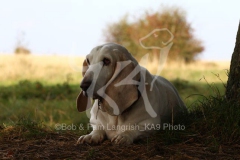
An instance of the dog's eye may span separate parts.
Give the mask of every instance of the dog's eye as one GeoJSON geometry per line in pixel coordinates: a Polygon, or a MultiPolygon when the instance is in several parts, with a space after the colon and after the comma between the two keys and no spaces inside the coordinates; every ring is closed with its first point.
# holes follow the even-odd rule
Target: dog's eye
{"type": "Polygon", "coordinates": [[[89,59],[87,59],[87,62],[90,66],[90,62],[89,59]]]}
{"type": "Polygon", "coordinates": [[[108,65],[110,64],[110,60],[106,58],[103,59],[103,64],[107,66],[108,65]]]}

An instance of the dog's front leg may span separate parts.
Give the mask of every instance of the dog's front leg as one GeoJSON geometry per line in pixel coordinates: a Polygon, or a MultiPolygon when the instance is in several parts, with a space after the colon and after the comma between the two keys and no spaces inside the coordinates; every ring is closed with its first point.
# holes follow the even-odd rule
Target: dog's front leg
{"type": "Polygon", "coordinates": [[[83,135],[78,139],[77,144],[81,144],[85,143],[92,144],[98,144],[103,142],[106,136],[106,134],[104,130],[100,129],[102,127],[100,126],[93,126],[93,130],[90,134],[84,135],[83,135]]]}
{"type": "Polygon", "coordinates": [[[141,134],[143,137],[143,132],[136,130],[127,130],[125,131],[120,133],[114,136],[111,140],[111,142],[116,144],[123,145],[128,145],[133,143],[134,141],[135,140],[140,137],[141,137],[141,134]]]}

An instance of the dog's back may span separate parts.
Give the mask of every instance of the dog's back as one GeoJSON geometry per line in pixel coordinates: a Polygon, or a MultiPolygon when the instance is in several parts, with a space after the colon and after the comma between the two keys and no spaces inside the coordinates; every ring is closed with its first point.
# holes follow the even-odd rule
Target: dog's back
{"type": "Polygon", "coordinates": [[[171,121],[178,115],[183,113],[187,113],[187,111],[186,107],[179,94],[177,90],[174,86],[173,84],[163,77],[159,76],[158,77],[156,81],[157,85],[161,91],[159,92],[163,92],[164,89],[164,94],[166,94],[166,96],[165,96],[167,101],[168,113],[164,115],[169,115],[165,118],[162,118],[163,121],[171,121]]]}

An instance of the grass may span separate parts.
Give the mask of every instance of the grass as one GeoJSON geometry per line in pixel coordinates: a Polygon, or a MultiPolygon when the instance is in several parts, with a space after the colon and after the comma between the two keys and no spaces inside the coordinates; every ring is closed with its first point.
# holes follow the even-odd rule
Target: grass
{"type": "Polygon", "coordinates": [[[26,80],[24,81],[20,81],[18,84],[10,86],[0,87],[1,92],[0,95],[1,102],[0,103],[1,112],[0,121],[4,123],[8,123],[18,120],[18,118],[23,116],[36,119],[36,120],[43,121],[43,123],[49,126],[53,126],[57,123],[75,123],[86,122],[86,116],[82,115],[83,118],[79,117],[79,113],[77,111],[75,101],[76,97],[79,91],[78,87],[75,85],[71,86],[66,83],[49,86],[45,86],[39,82],[31,82],[26,80]]]}
{"type": "Polygon", "coordinates": [[[13,124],[9,125],[4,125],[4,128],[2,128],[6,131],[0,133],[4,136],[2,137],[10,135],[12,136],[16,136],[16,132],[18,137],[19,136],[23,138],[29,139],[40,138],[46,135],[48,130],[47,131],[47,127],[40,122],[34,121],[33,120],[28,118],[23,117],[21,118],[20,118],[16,121],[11,123],[13,124]]]}
{"type": "MultiPolygon", "coordinates": [[[[0,71],[1,86],[11,85],[23,80],[36,81],[41,81],[41,83],[50,85],[55,84],[66,82],[66,81],[72,84],[79,84],[81,77],[81,66],[84,59],[80,57],[64,56],[58,56],[24,55],[0,55],[0,63],[1,73],[0,71]]],[[[227,80],[226,70],[229,69],[230,63],[226,61],[227,62],[216,62],[198,61],[195,63],[186,65],[181,63],[169,63],[165,65],[161,75],[168,79],[173,80],[178,78],[183,80],[200,83],[199,82],[205,83],[206,82],[201,80],[204,76],[207,79],[209,83],[216,82],[221,82],[215,74],[219,75],[219,76],[223,82],[226,82],[227,80]]],[[[154,74],[156,73],[157,63],[148,63],[150,64],[146,67],[154,74]]]]}
{"type": "MultiPolygon", "coordinates": [[[[16,121],[18,117],[24,115],[41,121],[48,126],[53,126],[57,123],[76,123],[87,122],[85,114],[80,114],[76,111],[75,100],[79,92],[79,85],[81,78],[80,67],[84,58],[58,56],[12,55],[0,55],[0,65],[1,69],[0,76],[1,81],[0,86],[0,112],[2,113],[0,117],[0,122],[4,123],[8,123],[12,121],[16,121]]],[[[224,84],[227,78],[226,71],[228,68],[228,62],[197,62],[194,64],[167,64],[161,74],[172,82],[177,88],[182,98],[190,109],[196,101],[202,99],[202,95],[208,96],[213,94],[213,90],[209,88],[209,84],[216,86],[222,95],[224,92],[224,86],[219,79],[219,76],[224,84]],[[215,74],[219,75],[218,78],[215,74]]],[[[156,66],[152,65],[147,67],[154,73],[156,66]]]]}
{"type": "Polygon", "coordinates": [[[192,114],[194,121],[191,125],[199,134],[203,135],[207,135],[207,137],[204,141],[208,141],[211,143],[215,142],[221,144],[227,143],[232,144],[237,143],[235,144],[240,144],[240,105],[236,102],[230,102],[226,100],[224,96],[209,96],[202,101],[197,105],[195,106],[195,110],[194,108],[192,114]]]}
{"type": "Polygon", "coordinates": [[[82,66],[83,58],[74,57],[68,56],[52,56],[30,55],[0,55],[0,63],[1,73],[0,71],[1,86],[12,85],[24,80],[35,81],[41,81],[41,83],[50,85],[55,84],[66,82],[79,83],[81,76],[80,72],[81,72],[80,66],[82,66]]]}
{"type": "MultiPolygon", "coordinates": [[[[0,86],[0,158],[23,158],[28,159],[32,157],[46,159],[46,158],[55,159],[100,159],[110,159],[114,157],[121,159],[158,159],[162,158],[177,159],[224,159],[229,158],[236,159],[240,158],[239,152],[240,140],[240,105],[235,102],[229,102],[224,98],[225,86],[227,79],[226,71],[229,67],[229,62],[206,62],[200,61],[190,65],[169,63],[165,67],[161,74],[172,82],[178,90],[190,113],[179,119],[179,123],[186,125],[184,130],[170,130],[158,131],[152,136],[141,140],[128,147],[121,147],[112,145],[109,141],[105,141],[102,145],[97,146],[83,145],[78,146],[74,145],[78,137],[90,131],[87,124],[88,120],[86,113],[78,113],[76,107],[75,100],[80,90],[79,85],[81,78],[81,73],[79,70],[83,59],[74,57],[42,56],[26,56],[2,55],[0,58],[0,77],[1,81],[0,86]],[[83,125],[84,130],[79,128],[83,125]]],[[[152,73],[156,72],[156,66],[153,65],[148,67],[152,73]]]]}
{"type": "MultiPolygon", "coordinates": [[[[51,85],[44,85],[39,82],[32,82],[25,80],[26,81],[21,81],[17,84],[9,86],[4,86],[0,87],[0,100],[1,98],[0,107],[0,112],[2,113],[0,117],[0,121],[7,124],[12,121],[16,121],[19,117],[23,116],[36,119],[36,120],[43,121],[44,124],[52,127],[57,123],[62,123],[75,124],[86,123],[88,120],[85,113],[81,113],[77,112],[75,99],[79,92],[79,85],[65,83],[61,84],[51,85]]],[[[201,84],[195,83],[178,79],[177,79],[172,81],[172,82],[178,89],[186,104],[190,109],[194,106],[196,102],[204,98],[200,95],[211,95],[214,91],[210,90],[210,86],[207,84],[201,84]]],[[[220,92],[222,93],[224,92],[224,88],[222,84],[218,83],[213,85],[221,89],[220,92]]]]}

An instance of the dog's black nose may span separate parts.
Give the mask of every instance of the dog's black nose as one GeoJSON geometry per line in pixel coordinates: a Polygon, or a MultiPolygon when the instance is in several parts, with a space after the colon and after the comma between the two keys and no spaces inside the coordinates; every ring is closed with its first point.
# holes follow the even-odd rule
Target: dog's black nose
{"type": "Polygon", "coordinates": [[[82,81],[80,85],[80,87],[83,91],[87,91],[87,90],[91,84],[91,81],[82,81]]]}

